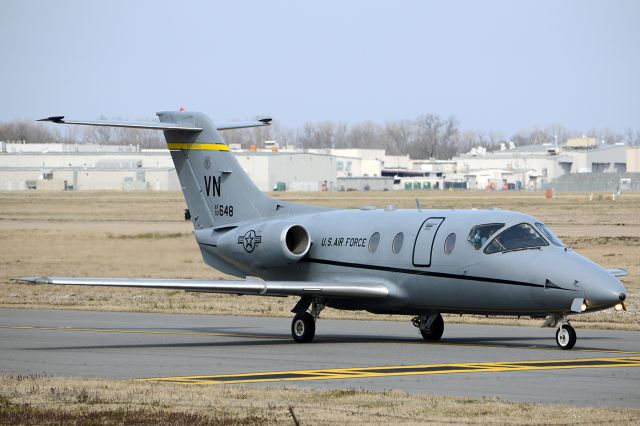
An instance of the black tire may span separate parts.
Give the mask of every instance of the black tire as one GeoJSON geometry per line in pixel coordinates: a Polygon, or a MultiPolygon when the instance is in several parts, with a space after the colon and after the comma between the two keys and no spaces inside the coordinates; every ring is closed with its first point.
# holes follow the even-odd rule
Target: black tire
{"type": "Polygon", "coordinates": [[[444,322],[442,316],[438,313],[430,328],[428,329],[420,329],[420,333],[425,341],[436,342],[440,340],[443,334],[444,328],[444,322]]]}
{"type": "Polygon", "coordinates": [[[574,328],[569,324],[564,324],[560,327],[559,327],[556,333],[556,342],[559,347],[564,350],[569,350],[573,348],[577,340],[577,336],[574,328]]]}
{"type": "Polygon", "coordinates": [[[315,321],[312,315],[307,312],[302,313],[304,314],[296,314],[292,320],[291,329],[291,333],[294,340],[299,343],[308,343],[312,341],[314,337],[315,333],[315,321]]]}

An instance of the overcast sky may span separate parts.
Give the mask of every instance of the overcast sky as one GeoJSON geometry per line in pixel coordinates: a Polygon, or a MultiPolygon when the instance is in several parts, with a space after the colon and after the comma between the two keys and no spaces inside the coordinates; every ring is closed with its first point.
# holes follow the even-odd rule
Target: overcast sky
{"type": "Polygon", "coordinates": [[[367,120],[381,123],[431,113],[456,116],[463,129],[496,130],[508,135],[520,129],[559,123],[574,131],[608,127],[614,130],[640,129],[640,2],[636,1],[350,1],[66,1],[1,0],[0,5],[0,121],[63,114],[76,118],[117,117],[131,119],[154,117],[155,111],[180,108],[203,111],[218,119],[249,118],[258,114],[269,115],[290,127],[309,121],[335,120],[350,123],[367,120]]]}

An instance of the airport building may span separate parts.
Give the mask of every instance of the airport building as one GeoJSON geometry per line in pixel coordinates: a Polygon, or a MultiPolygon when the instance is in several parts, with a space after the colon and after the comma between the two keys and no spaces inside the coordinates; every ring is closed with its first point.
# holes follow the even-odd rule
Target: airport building
{"type": "MultiPolygon", "coordinates": [[[[423,189],[432,190],[463,189],[486,190],[543,190],[564,176],[580,174],[606,177],[608,188],[612,179],[640,179],[640,159],[640,147],[631,147],[621,144],[605,145],[589,138],[569,139],[564,146],[534,145],[517,147],[504,145],[500,151],[491,152],[478,148],[450,160],[412,160],[407,156],[389,156],[381,149],[280,150],[277,144],[266,150],[232,148],[239,162],[262,191],[353,191],[423,189]]],[[[125,146],[81,144],[28,144],[0,142],[0,190],[115,190],[178,191],[180,186],[170,154],[166,149],[140,149],[135,146],[125,146]]],[[[576,190],[589,190],[583,185],[574,185],[571,180],[563,180],[576,190]]],[[[630,187],[635,188],[638,184],[631,182],[630,187]]]]}
{"type": "Polygon", "coordinates": [[[628,147],[626,154],[626,173],[640,173],[640,147],[628,147]]]}
{"type": "MultiPolygon", "coordinates": [[[[0,190],[21,190],[32,189],[55,190],[124,190],[179,191],[180,185],[169,151],[165,149],[141,150],[133,146],[114,146],[55,144],[2,144],[0,148],[0,190]]],[[[337,182],[336,158],[330,155],[300,152],[236,152],[237,159],[262,191],[279,190],[310,191],[335,190],[337,182]]]]}
{"type": "Polygon", "coordinates": [[[321,154],[330,155],[336,158],[336,171],[338,177],[376,177],[380,176],[385,163],[386,154],[384,149],[310,149],[306,152],[321,154]]]}
{"type": "Polygon", "coordinates": [[[335,190],[337,182],[336,164],[337,159],[331,155],[300,152],[242,152],[236,153],[236,157],[243,168],[251,177],[254,183],[263,191],[330,191],[335,190]]]}
{"type": "Polygon", "coordinates": [[[626,173],[626,167],[628,146],[623,144],[609,145],[597,144],[594,138],[583,143],[582,139],[573,140],[569,139],[565,146],[559,147],[548,145],[530,145],[501,150],[489,153],[482,149],[477,149],[456,158],[456,173],[467,175],[470,189],[504,189],[506,184],[508,189],[519,189],[538,190],[546,188],[553,180],[563,175],[573,173],[626,173]]]}

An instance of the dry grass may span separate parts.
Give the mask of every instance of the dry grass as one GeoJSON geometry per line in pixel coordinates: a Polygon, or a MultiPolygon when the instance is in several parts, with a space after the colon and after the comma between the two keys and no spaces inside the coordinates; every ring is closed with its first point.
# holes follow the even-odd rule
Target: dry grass
{"type": "MultiPolygon", "coordinates": [[[[13,283],[9,278],[30,275],[159,277],[221,279],[227,277],[203,264],[196,244],[190,233],[192,225],[181,220],[185,206],[181,193],[63,192],[0,193],[0,283],[4,284],[0,297],[0,307],[80,309],[122,311],[234,314],[269,316],[289,316],[295,300],[291,299],[195,294],[174,291],[44,286],[31,286],[13,283]]],[[[542,193],[425,192],[274,194],[279,198],[325,206],[348,207],[394,204],[399,208],[415,208],[415,197],[421,197],[423,207],[443,208],[494,207],[523,211],[535,215],[550,225],[579,252],[606,267],[623,267],[631,273],[623,280],[630,294],[627,313],[604,312],[582,316],[573,322],[579,326],[631,329],[640,329],[640,308],[635,297],[640,289],[640,194],[626,194],[615,202],[609,199],[588,202],[588,194],[562,194],[548,201],[542,193]]],[[[523,319],[449,316],[447,322],[502,323],[540,326],[540,322],[523,319]]],[[[380,319],[407,319],[403,317],[377,316],[363,312],[346,312],[327,309],[322,313],[325,318],[380,319]]]]}
{"type": "Polygon", "coordinates": [[[579,407],[566,405],[549,405],[509,402],[493,398],[464,398],[417,396],[398,391],[376,392],[353,389],[321,391],[296,388],[269,388],[234,386],[207,386],[92,379],[84,379],[35,376],[0,376],[0,424],[225,424],[234,425],[257,424],[294,424],[288,407],[293,407],[295,415],[302,424],[489,424],[540,424],[599,423],[636,424],[640,410],[632,409],[579,407]]]}

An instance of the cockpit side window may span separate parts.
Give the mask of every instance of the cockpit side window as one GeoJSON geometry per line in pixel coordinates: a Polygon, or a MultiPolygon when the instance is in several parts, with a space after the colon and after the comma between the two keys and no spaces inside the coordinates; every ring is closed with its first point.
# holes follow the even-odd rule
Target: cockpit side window
{"type": "Polygon", "coordinates": [[[483,251],[488,254],[507,251],[546,246],[548,246],[548,244],[534,228],[534,227],[526,223],[520,223],[522,224],[515,225],[507,229],[495,237],[487,246],[483,251]]]}
{"type": "Polygon", "coordinates": [[[469,234],[468,238],[468,242],[471,243],[476,250],[479,250],[484,244],[491,236],[506,224],[500,223],[493,223],[491,224],[487,224],[477,225],[472,228],[469,234]]]}
{"type": "Polygon", "coordinates": [[[545,224],[541,223],[535,223],[536,227],[555,245],[559,246],[564,247],[565,245],[545,224]]]}

